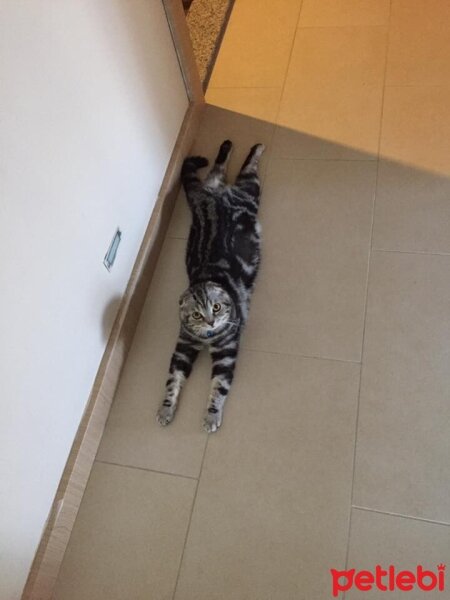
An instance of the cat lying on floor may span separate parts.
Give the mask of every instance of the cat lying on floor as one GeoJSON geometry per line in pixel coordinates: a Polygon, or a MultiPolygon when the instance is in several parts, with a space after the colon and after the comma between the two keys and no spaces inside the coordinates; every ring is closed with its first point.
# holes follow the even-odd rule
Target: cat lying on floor
{"type": "Polygon", "coordinates": [[[224,406],[232,382],[241,333],[248,316],[249,305],[260,260],[260,227],[257,216],[259,206],[260,188],[258,173],[258,162],[265,148],[261,143],[252,147],[233,186],[226,183],[226,168],[233,144],[227,140],[222,143],[213,168],[203,182],[198,176],[197,170],[208,165],[208,159],[199,156],[189,157],[184,162],[181,175],[183,185],[192,215],[192,222],[185,258],[190,287],[180,296],[179,307],[181,326],[178,340],[171,361],[164,399],[158,410],[157,419],[164,426],[170,423],[174,417],[183,384],[191,372],[193,364],[203,346],[208,347],[212,360],[212,373],[211,390],[203,425],[205,430],[210,433],[217,431],[222,422],[224,406]]]}

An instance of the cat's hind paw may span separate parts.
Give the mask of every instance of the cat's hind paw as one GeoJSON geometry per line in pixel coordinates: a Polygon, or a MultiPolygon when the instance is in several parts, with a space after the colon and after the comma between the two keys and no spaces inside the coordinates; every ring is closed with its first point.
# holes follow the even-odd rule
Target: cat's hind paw
{"type": "Polygon", "coordinates": [[[188,167],[195,169],[200,169],[205,167],[208,166],[209,162],[207,158],[202,156],[191,156],[187,158],[186,158],[184,162],[184,166],[190,168],[188,167]]]}
{"type": "Polygon", "coordinates": [[[161,405],[158,410],[156,417],[158,423],[162,426],[166,426],[173,420],[175,413],[175,408],[172,406],[167,406],[161,405]]]}

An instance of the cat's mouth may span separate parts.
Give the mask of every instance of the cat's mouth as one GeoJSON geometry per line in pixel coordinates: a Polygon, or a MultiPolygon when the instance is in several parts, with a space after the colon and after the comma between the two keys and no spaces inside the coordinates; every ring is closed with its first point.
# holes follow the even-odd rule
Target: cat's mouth
{"type": "Polygon", "coordinates": [[[210,329],[205,332],[199,332],[195,334],[200,337],[205,339],[209,339],[214,337],[223,332],[223,331],[226,327],[226,324],[214,329],[210,329]]]}
{"type": "Polygon", "coordinates": [[[187,328],[185,324],[183,326],[190,334],[200,339],[211,339],[218,336],[222,335],[238,325],[238,321],[229,321],[214,329],[210,329],[204,332],[196,331],[191,330],[193,329],[187,328]]]}

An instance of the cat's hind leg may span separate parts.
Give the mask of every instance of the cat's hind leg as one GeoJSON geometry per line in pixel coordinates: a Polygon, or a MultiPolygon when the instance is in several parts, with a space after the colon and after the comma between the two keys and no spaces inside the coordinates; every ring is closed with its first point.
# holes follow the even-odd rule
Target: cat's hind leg
{"type": "Polygon", "coordinates": [[[161,426],[167,426],[173,419],[176,411],[180,394],[184,383],[192,371],[192,367],[198,355],[201,348],[201,344],[196,344],[180,335],[177,342],[175,350],[172,356],[169,371],[169,375],[166,384],[165,396],[157,412],[157,420],[161,426]]]}
{"type": "Polygon", "coordinates": [[[181,180],[184,188],[187,194],[195,188],[202,185],[201,181],[197,174],[197,170],[201,168],[206,167],[209,163],[208,159],[204,157],[200,156],[192,156],[186,158],[183,163],[181,173],[181,180]]]}
{"type": "Polygon", "coordinates": [[[260,187],[260,183],[258,173],[258,168],[260,159],[265,149],[264,144],[256,144],[251,149],[243,164],[236,180],[235,185],[251,195],[255,198],[259,197],[260,187]]]}
{"type": "Polygon", "coordinates": [[[222,185],[226,185],[226,171],[232,149],[232,142],[229,140],[225,140],[221,145],[215,161],[215,163],[205,181],[205,185],[210,188],[216,188],[222,185]]]}

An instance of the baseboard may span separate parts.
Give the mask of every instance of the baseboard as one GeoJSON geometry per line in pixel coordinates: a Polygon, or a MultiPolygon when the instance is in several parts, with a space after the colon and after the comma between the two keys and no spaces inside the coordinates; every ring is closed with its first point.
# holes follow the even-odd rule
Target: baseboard
{"type": "Polygon", "coordinates": [[[169,222],[179,188],[179,174],[182,161],[191,148],[199,127],[203,103],[192,103],[187,111],[166,172],[156,203],[116,318],[81,422],[68,459],[39,545],[22,596],[22,600],[51,600],[55,583],[100,442],[125,361],[130,347],[169,222]]]}

